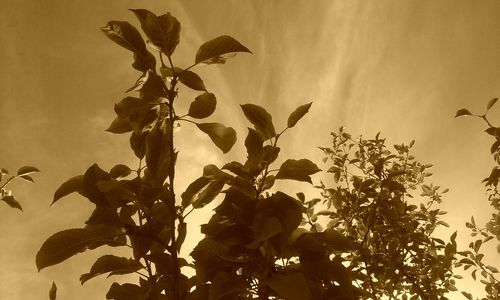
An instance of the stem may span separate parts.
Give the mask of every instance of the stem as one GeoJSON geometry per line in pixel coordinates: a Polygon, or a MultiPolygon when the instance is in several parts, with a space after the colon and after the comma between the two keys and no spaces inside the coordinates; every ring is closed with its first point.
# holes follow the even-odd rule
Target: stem
{"type": "Polygon", "coordinates": [[[17,177],[18,176],[13,176],[9,177],[7,181],[0,187],[0,189],[2,189],[8,185],[13,179],[17,177]]]}

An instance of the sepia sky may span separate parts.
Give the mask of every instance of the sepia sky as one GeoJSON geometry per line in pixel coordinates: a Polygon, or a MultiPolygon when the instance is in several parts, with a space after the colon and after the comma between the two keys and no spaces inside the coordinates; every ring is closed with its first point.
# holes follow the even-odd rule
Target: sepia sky
{"type": "MultiPolygon", "coordinates": [[[[106,170],[118,163],[137,164],[128,148],[127,136],[117,136],[104,131],[114,117],[113,104],[121,99],[140,74],[131,68],[132,54],[109,41],[98,29],[110,20],[123,20],[139,25],[129,8],[146,8],[158,14],[170,12],[182,23],[181,41],[172,60],[181,68],[190,65],[198,48],[203,42],[223,34],[232,35],[254,53],[240,54],[225,65],[203,66],[195,70],[204,78],[207,88],[218,97],[217,113],[210,119],[220,121],[237,129],[239,143],[225,156],[206,137],[184,123],[177,135],[180,177],[176,189],[181,192],[190,181],[199,176],[204,165],[244,159],[243,142],[247,125],[238,105],[251,102],[263,106],[271,113],[276,127],[283,128],[289,113],[298,105],[314,101],[310,113],[283,138],[282,153],[291,158],[309,158],[325,169],[317,146],[329,145],[329,133],[344,124],[352,134],[369,137],[381,131],[391,144],[415,140],[415,154],[420,161],[434,164],[432,182],[450,189],[442,208],[449,212],[444,218],[454,227],[442,234],[447,237],[455,230],[459,231],[459,241],[468,242],[464,224],[473,214],[478,223],[484,223],[490,214],[481,182],[494,164],[489,156],[490,138],[482,132],[485,127],[479,120],[453,118],[455,111],[464,107],[482,113],[489,99],[500,96],[500,1],[350,1],[182,0],[110,0],[106,1],[60,0],[3,0],[0,15],[0,164],[13,172],[22,165],[36,165],[42,172],[34,176],[37,183],[18,182],[12,186],[24,209],[23,213],[0,204],[0,299],[46,299],[52,280],[59,286],[58,298],[75,300],[102,299],[114,278],[97,277],[81,287],[78,279],[103,252],[81,254],[59,265],[37,272],[34,257],[45,238],[58,231],[82,226],[92,208],[84,198],[72,194],[49,208],[55,190],[68,178],[82,173],[95,162],[106,170]]],[[[211,211],[207,209],[193,216],[187,247],[195,245],[200,224],[211,211]]],[[[179,111],[186,110],[195,93],[188,92],[179,99],[179,111]]],[[[314,190],[304,183],[293,186],[313,196],[314,190]]],[[[492,120],[500,120],[499,107],[492,111],[492,120]]],[[[470,291],[476,291],[476,286],[467,282],[457,286],[470,286],[470,291]]],[[[128,253],[113,248],[114,253],[128,253]]],[[[313,178],[316,183],[321,179],[320,175],[313,178]]]]}

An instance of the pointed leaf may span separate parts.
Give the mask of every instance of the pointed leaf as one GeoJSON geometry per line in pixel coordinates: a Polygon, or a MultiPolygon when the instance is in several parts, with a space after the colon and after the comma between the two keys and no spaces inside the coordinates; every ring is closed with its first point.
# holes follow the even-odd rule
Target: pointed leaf
{"type": "Polygon", "coordinates": [[[33,178],[31,176],[27,175],[23,175],[19,176],[20,178],[25,179],[25,180],[33,183],[35,182],[33,178]]]}
{"type": "Polygon", "coordinates": [[[112,255],[104,255],[96,260],[96,261],[92,266],[89,273],[84,274],[80,276],[80,280],[82,285],[88,280],[97,276],[105,273],[112,272],[109,276],[119,274],[127,274],[135,272],[141,269],[142,265],[137,261],[133,259],[129,259],[124,257],[120,257],[112,255]]]}
{"type": "Polygon", "coordinates": [[[269,278],[265,283],[272,289],[277,292],[280,296],[286,299],[293,300],[304,300],[311,299],[311,293],[306,279],[303,274],[299,273],[296,273],[288,275],[272,274],[269,278]]]}
{"type": "Polygon", "coordinates": [[[497,102],[499,98],[494,98],[490,100],[487,105],[487,110],[491,109],[496,103],[497,102]]]}
{"type": "Polygon", "coordinates": [[[197,124],[198,128],[209,136],[213,142],[218,148],[222,150],[223,153],[227,153],[232,147],[236,141],[236,133],[234,129],[230,127],[227,127],[222,124],[218,123],[203,123],[201,124],[197,124]]]}
{"type": "Polygon", "coordinates": [[[56,282],[53,282],[49,291],[49,299],[52,300],[56,300],[57,291],[57,287],[55,283],[56,282]]]}
{"type": "Polygon", "coordinates": [[[220,63],[225,63],[224,55],[230,54],[238,52],[246,52],[251,53],[251,51],[236,40],[230,36],[224,35],[225,36],[220,36],[205,43],[200,47],[196,55],[195,64],[203,63],[207,64],[220,63]]]}
{"type": "Polygon", "coordinates": [[[206,91],[206,88],[203,81],[200,76],[193,72],[188,70],[184,70],[186,71],[182,71],[179,75],[179,81],[188,87],[194,90],[202,91],[206,91]]]}
{"type": "Polygon", "coordinates": [[[84,176],[82,175],[78,175],[71,178],[62,184],[56,191],[54,195],[53,201],[51,205],[63,197],[70,194],[74,192],[77,192],[83,195],[84,193],[83,184],[83,180],[84,176]]]}
{"type": "Polygon", "coordinates": [[[472,115],[472,114],[469,110],[465,109],[461,109],[457,111],[455,117],[463,116],[472,115]]]}
{"type": "Polygon", "coordinates": [[[194,200],[195,195],[197,195],[205,186],[209,184],[210,180],[206,177],[199,177],[199,178],[192,182],[187,188],[185,192],[181,194],[182,202],[182,207],[185,208],[189,206],[194,200]]]}
{"type": "Polygon", "coordinates": [[[6,195],[8,196],[4,196],[1,200],[7,203],[10,207],[15,208],[16,208],[22,211],[23,210],[21,204],[17,201],[13,195],[6,195]]]}
{"type": "Polygon", "coordinates": [[[127,119],[123,118],[122,118],[118,116],[114,119],[110,125],[105,131],[107,131],[111,133],[120,134],[129,132],[133,130],[129,123],[127,119]]]}
{"type": "Polygon", "coordinates": [[[262,135],[265,140],[275,136],[276,134],[272,121],[272,116],[263,108],[257,105],[251,104],[245,104],[240,106],[241,107],[246,117],[254,126],[257,131],[262,135]]]}
{"type": "Polygon", "coordinates": [[[70,229],[59,232],[51,236],[43,243],[36,256],[36,265],[39,271],[44,268],[62,262],[76,254],[99,245],[109,244],[113,243],[118,233],[116,230],[106,226],[94,226],[92,227],[70,229]]]}
{"type": "Polygon", "coordinates": [[[194,196],[191,204],[192,204],[193,208],[197,208],[195,209],[201,208],[208,204],[213,200],[216,198],[216,197],[221,191],[225,184],[226,180],[222,178],[212,181],[198,193],[194,196]]]}
{"type": "Polygon", "coordinates": [[[194,118],[201,119],[205,118],[211,115],[215,111],[216,107],[216,103],[217,103],[215,95],[211,93],[203,93],[195,98],[195,99],[191,104],[188,113],[189,116],[194,118]]]}
{"type": "Polygon", "coordinates": [[[308,103],[301,106],[300,106],[293,112],[292,112],[287,121],[287,127],[290,128],[294,127],[299,120],[308,112],[312,104],[312,102],[308,103]]]}
{"type": "Polygon", "coordinates": [[[182,245],[184,242],[186,237],[187,231],[187,224],[184,222],[180,222],[177,229],[178,233],[178,237],[177,235],[176,243],[177,251],[180,252],[182,245]]]}
{"type": "Polygon", "coordinates": [[[290,159],[282,164],[277,174],[276,175],[276,179],[289,179],[308,182],[312,183],[310,176],[311,175],[321,171],[316,165],[309,160],[305,159],[296,160],[290,159]]]}
{"type": "Polygon", "coordinates": [[[27,175],[31,173],[37,172],[41,172],[36,167],[28,166],[24,166],[20,168],[17,173],[18,176],[27,175]]]}
{"type": "Polygon", "coordinates": [[[169,13],[159,16],[157,16],[153,13],[145,9],[131,9],[141,23],[141,27],[151,43],[159,50],[169,56],[171,56],[179,42],[180,32],[181,26],[178,20],[169,13]]]}

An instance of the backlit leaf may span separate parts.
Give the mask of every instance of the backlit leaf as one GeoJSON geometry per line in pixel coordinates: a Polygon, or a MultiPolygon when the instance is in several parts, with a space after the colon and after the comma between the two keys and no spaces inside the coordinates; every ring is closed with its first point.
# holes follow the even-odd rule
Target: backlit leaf
{"type": "Polygon", "coordinates": [[[148,134],[146,131],[145,133],[139,134],[133,133],[130,137],[130,145],[135,154],[137,158],[141,159],[145,156],[146,150],[146,138],[148,134]]]}
{"type": "Polygon", "coordinates": [[[304,300],[311,299],[311,293],[306,279],[303,274],[299,273],[295,273],[289,275],[273,274],[265,281],[266,285],[267,285],[275,291],[282,297],[289,300],[304,300]]]}
{"type": "Polygon", "coordinates": [[[261,135],[254,129],[248,128],[249,132],[245,140],[245,145],[247,152],[247,161],[244,166],[254,167],[261,163],[263,154],[263,139],[261,135]]]}
{"type": "Polygon", "coordinates": [[[490,100],[489,101],[487,105],[487,110],[491,109],[496,103],[497,102],[499,98],[494,98],[490,100]]]}
{"type": "Polygon", "coordinates": [[[111,286],[109,290],[106,295],[106,299],[119,300],[146,300],[146,294],[144,294],[140,286],[128,283],[124,283],[123,285],[117,284],[119,283],[114,282],[111,286]]]}
{"type": "Polygon", "coordinates": [[[469,110],[465,109],[461,109],[457,111],[455,117],[463,116],[472,115],[472,114],[469,110]]]}
{"type": "Polygon", "coordinates": [[[49,300],[56,300],[57,291],[57,287],[55,283],[56,282],[53,282],[49,291],[49,300]]]}
{"type": "Polygon", "coordinates": [[[188,87],[194,90],[202,91],[206,91],[206,88],[203,81],[200,76],[193,72],[188,70],[184,70],[186,71],[182,71],[179,75],[179,81],[188,87]]]}
{"type": "Polygon", "coordinates": [[[187,232],[187,224],[184,222],[180,222],[177,228],[178,234],[176,241],[176,243],[177,251],[180,252],[181,247],[185,240],[187,232]]]}
{"type": "Polygon", "coordinates": [[[121,164],[117,164],[119,165],[116,165],[111,169],[109,173],[112,178],[126,177],[126,176],[130,175],[132,171],[131,170],[128,166],[121,164]]]}
{"type": "Polygon", "coordinates": [[[127,119],[123,118],[122,118],[118,116],[114,119],[110,125],[105,131],[112,132],[110,133],[120,134],[129,132],[133,130],[129,123],[127,119]]]}
{"type": "Polygon", "coordinates": [[[22,211],[23,210],[21,204],[17,201],[13,195],[5,195],[1,200],[7,203],[10,207],[15,208],[16,208],[22,211]]]}
{"type": "Polygon", "coordinates": [[[192,182],[187,188],[185,192],[181,194],[182,202],[182,207],[186,208],[187,207],[192,203],[195,198],[193,197],[197,194],[211,181],[208,178],[204,177],[199,177],[199,178],[192,182]]]}
{"type": "Polygon", "coordinates": [[[25,180],[33,183],[35,182],[33,178],[31,176],[27,175],[23,175],[19,176],[19,177],[25,180]]]}
{"type": "Polygon", "coordinates": [[[240,106],[241,107],[246,117],[254,126],[257,131],[263,136],[264,140],[268,139],[275,136],[276,134],[272,121],[272,116],[263,108],[257,105],[251,104],[245,104],[240,106]]]}
{"type": "Polygon", "coordinates": [[[207,185],[198,193],[194,196],[191,204],[192,204],[193,208],[201,208],[203,207],[212,201],[221,191],[224,186],[225,182],[226,182],[225,179],[217,179],[213,181],[212,181],[207,185]]]}
{"type": "Polygon", "coordinates": [[[203,63],[207,64],[220,63],[225,63],[226,57],[223,56],[225,55],[238,52],[246,52],[251,53],[251,51],[233,38],[227,35],[223,35],[209,41],[205,43],[201,46],[197,52],[195,59],[195,64],[203,63]]]}
{"type": "Polygon", "coordinates": [[[299,120],[308,112],[312,104],[312,102],[308,103],[301,106],[300,106],[293,112],[292,112],[287,121],[287,127],[290,128],[294,127],[299,120]]]}
{"type": "Polygon", "coordinates": [[[282,164],[277,174],[276,175],[276,179],[289,179],[308,182],[312,183],[310,175],[314,174],[321,171],[314,163],[309,160],[305,159],[296,160],[290,159],[282,164]]]}
{"type": "Polygon", "coordinates": [[[216,103],[217,103],[215,95],[211,93],[203,93],[195,98],[195,99],[191,104],[188,113],[188,115],[194,118],[201,119],[205,118],[211,115],[215,111],[216,107],[216,103]]]}
{"type": "Polygon", "coordinates": [[[96,260],[96,261],[92,266],[89,272],[80,276],[80,280],[82,285],[88,280],[97,276],[105,273],[112,272],[109,276],[119,274],[125,274],[132,273],[141,269],[142,265],[137,261],[133,259],[129,259],[124,257],[120,257],[112,255],[104,255],[96,260]]]}
{"type": "Polygon", "coordinates": [[[116,231],[106,226],[97,226],[93,227],[79,228],[61,231],[48,238],[43,244],[36,255],[36,265],[39,271],[44,268],[62,262],[76,254],[91,248],[95,248],[95,245],[113,243],[117,235],[116,231]]]}
{"type": "Polygon", "coordinates": [[[17,173],[18,176],[27,175],[31,173],[37,172],[41,172],[36,167],[28,166],[24,166],[20,168],[17,173]]]}
{"type": "Polygon", "coordinates": [[[222,150],[223,153],[227,153],[232,147],[236,141],[236,133],[234,129],[230,127],[227,127],[222,124],[218,123],[203,123],[201,124],[197,124],[198,128],[209,136],[213,142],[218,148],[222,150]]]}
{"type": "Polygon", "coordinates": [[[78,175],[71,178],[62,184],[56,191],[54,195],[53,201],[51,205],[63,197],[70,194],[74,192],[77,192],[81,194],[84,194],[83,187],[83,180],[84,176],[82,175],[78,175]]]}

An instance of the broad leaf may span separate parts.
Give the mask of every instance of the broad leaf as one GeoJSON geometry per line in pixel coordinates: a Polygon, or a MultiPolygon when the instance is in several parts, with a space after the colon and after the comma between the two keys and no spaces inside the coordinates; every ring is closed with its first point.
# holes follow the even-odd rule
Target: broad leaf
{"type": "Polygon", "coordinates": [[[83,187],[83,180],[84,176],[82,175],[78,175],[69,179],[60,186],[56,191],[54,195],[53,201],[51,205],[63,197],[70,194],[74,192],[77,192],[83,195],[84,194],[83,187]]]}
{"type": "Polygon", "coordinates": [[[188,87],[194,90],[202,91],[206,91],[206,88],[203,81],[200,77],[200,76],[193,72],[188,70],[184,70],[186,71],[182,71],[179,75],[179,81],[188,87]]]}
{"type": "Polygon", "coordinates": [[[299,120],[308,112],[312,104],[312,102],[309,103],[301,106],[300,106],[293,112],[290,115],[287,121],[287,127],[290,128],[294,127],[299,120]]]}
{"type": "Polygon", "coordinates": [[[193,208],[197,208],[195,209],[201,208],[210,203],[210,202],[216,198],[216,197],[221,191],[226,181],[225,179],[217,179],[213,181],[212,181],[207,185],[198,193],[194,196],[192,200],[192,204],[193,208]]]}
{"type": "Polygon", "coordinates": [[[117,231],[106,226],[93,226],[95,227],[78,228],[65,230],[57,233],[48,238],[41,247],[36,256],[36,265],[39,271],[44,268],[62,262],[76,254],[95,247],[99,245],[110,244],[114,244],[117,236],[117,231]]]}
{"type": "Polygon", "coordinates": [[[276,134],[272,121],[272,116],[263,108],[257,105],[251,104],[245,104],[240,106],[241,107],[246,117],[254,126],[257,131],[263,136],[264,140],[268,139],[275,136],[276,134]]]}
{"type": "Polygon", "coordinates": [[[310,175],[314,174],[321,171],[314,163],[309,160],[305,159],[296,160],[290,159],[282,164],[277,174],[276,175],[276,179],[289,179],[308,182],[312,183],[310,175]]]}
{"type": "Polygon", "coordinates": [[[289,300],[304,300],[311,299],[311,293],[306,279],[303,274],[299,273],[296,273],[288,275],[273,274],[265,281],[266,285],[267,285],[275,291],[282,297],[289,300]]]}
{"type": "Polygon", "coordinates": [[[234,129],[230,127],[227,127],[222,124],[218,123],[203,123],[201,124],[197,124],[197,127],[202,131],[207,134],[216,146],[221,149],[223,153],[227,153],[232,147],[236,141],[236,133],[234,129]]]}
{"type": "Polygon", "coordinates": [[[461,109],[457,111],[455,117],[463,116],[472,115],[472,114],[469,110],[465,109],[461,109]]]}
{"type": "Polygon", "coordinates": [[[106,255],[97,259],[90,269],[89,273],[83,274],[79,277],[82,285],[90,279],[102,274],[106,273],[111,272],[108,277],[112,275],[125,274],[132,273],[141,269],[142,265],[137,261],[133,259],[129,259],[124,257],[120,257],[112,255],[106,255]]]}
{"type": "Polygon", "coordinates": [[[197,52],[195,59],[195,64],[203,63],[207,64],[220,63],[225,63],[226,58],[228,58],[223,55],[233,54],[237,52],[244,52],[251,53],[251,51],[233,38],[227,35],[223,35],[209,41],[205,43],[201,46],[197,52]]]}
{"type": "Polygon", "coordinates": [[[211,286],[208,300],[231,299],[237,299],[236,295],[241,292],[245,290],[247,286],[246,282],[239,276],[233,273],[225,272],[220,272],[213,278],[211,286]],[[233,296],[229,298],[229,296],[233,296]]]}
{"type": "Polygon", "coordinates": [[[108,173],[103,170],[96,164],[95,164],[88,168],[88,169],[85,173],[83,179],[83,188],[84,194],[90,201],[98,206],[109,206],[109,203],[105,194],[98,187],[97,183],[101,181],[107,181],[111,179],[111,177],[108,173]]]}
{"type": "Polygon", "coordinates": [[[499,98],[494,98],[490,100],[487,105],[487,110],[491,109],[496,103],[497,102],[499,98]]]}
{"type": "Polygon", "coordinates": [[[122,284],[124,285],[117,284],[119,283],[114,282],[111,286],[109,290],[106,295],[106,299],[121,300],[147,300],[147,296],[144,291],[144,294],[141,287],[133,284],[127,283],[122,284]]]}
{"type": "Polygon", "coordinates": [[[181,26],[178,20],[169,13],[159,16],[157,16],[153,13],[145,9],[131,9],[141,23],[141,27],[151,43],[159,50],[169,56],[171,56],[179,42],[180,32],[181,26]]]}
{"type": "Polygon", "coordinates": [[[129,132],[133,130],[129,123],[127,119],[123,118],[122,118],[118,116],[114,119],[110,125],[105,131],[107,131],[111,133],[120,134],[129,132]]]}
{"type": "Polygon", "coordinates": [[[146,138],[148,134],[146,131],[145,133],[139,134],[133,133],[130,137],[130,145],[135,154],[137,158],[141,159],[145,156],[146,150],[146,138]]]}
{"type": "Polygon", "coordinates": [[[215,95],[211,93],[203,93],[195,98],[195,99],[191,104],[188,113],[189,116],[194,118],[201,119],[205,118],[211,115],[215,111],[216,107],[216,103],[217,103],[215,95]]]}
{"type": "Polygon", "coordinates": [[[197,195],[205,186],[209,184],[210,180],[206,177],[199,177],[199,178],[192,182],[187,188],[185,192],[181,194],[182,202],[182,207],[185,208],[189,206],[195,199],[195,195],[197,195]]]}
{"type": "Polygon", "coordinates": [[[131,170],[128,166],[121,164],[117,164],[119,165],[116,165],[111,169],[109,173],[112,178],[126,177],[126,176],[130,175],[132,171],[131,170]]]}
{"type": "Polygon", "coordinates": [[[56,300],[57,292],[57,287],[55,283],[56,282],[53,282],[49,291],[49,300],[56,300]]]}
{"type": "Polygon", "coordinates": [[[22,166],[17,172],[17,174],[18,176],[27,175],[31,173],[40,172],[36,167],[28,166],[22,166]]]}
{"type": "Polygon", "coordinates": [[[5,195],[1,200],[7,203],[10,207],[15,208],[16,208],[22,211],[23,210],[21,204],[17,201],[13,195],[5,195]]]}

